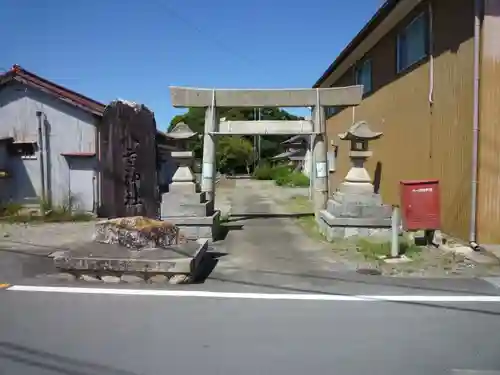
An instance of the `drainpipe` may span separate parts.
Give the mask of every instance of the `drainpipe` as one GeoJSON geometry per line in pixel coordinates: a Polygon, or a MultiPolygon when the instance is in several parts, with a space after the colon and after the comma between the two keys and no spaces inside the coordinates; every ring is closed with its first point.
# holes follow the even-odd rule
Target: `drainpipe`
{"type": "MultiPolygon", "coordinates": [[[[314,142],[314,134],[310,134],[309,137],[309,148],[308,146],[309,152],[309,199],[312,200],[313,198],[313,192],[314,174],[313,176],[314,170],[313,148],[314,142]]],[[[311,119],[312,121],[313,108],[314,107],[309,107],[311,119]]]]}
{"type": "Polygon", "coordinates": [[[41,198],[44,205],[46,201],[46,193],[45,176],[44,155],[44,151],[45,147],[43,134],[42,117],[42,111],[36,111],[36,115],[38,120],[38,133],[39,155],[40,166],[41,184],[41,198]]]}
{"type": "Polygon", "coordinates": [[[433,45],[434,35],[433,10],[432,1],[429,1],[428,6],[429,28],[428,33],[429,31],[428,43],[429,41],[429,89],[428,100],[431,107],[434,103],[433,99],[434,95],[434,50],[433,45]]]}
{"type": "Polygon", "coordinates": [[[471,247],[475,250],[480,250],[479,246],[476,242],[477,208],[477,200],[478,168],[479,132],[479,106],[480,64],[481,22],[482,4],[483,0],[475,0],[474,19],[474,41],[473,64],[473,134],[472,157],[471,199],[471,208],[469,242],[471,247]]]}
{"type": "Polygon", "coordinates": [[[96,182],[97,178],[95,174],[94,174],[92,178],[92,211],[94,214],[97,213],[97,205],[96,201],[97,191],[97,184],[96,182]]]}
{"type": "Polygon", "coordinates": [[[100,122],[96,122],[95,131],[95,144],[94,148],[96,152],[96,163],[94,167],[95,169],[93,180],[95,185],[94,200],[94,213],[97,214],[100,209],[101,203],[101,180],[102,182],[101,167],[102,163],[101,162],[101,147],[100,143],[101,139],[100,122]]]}

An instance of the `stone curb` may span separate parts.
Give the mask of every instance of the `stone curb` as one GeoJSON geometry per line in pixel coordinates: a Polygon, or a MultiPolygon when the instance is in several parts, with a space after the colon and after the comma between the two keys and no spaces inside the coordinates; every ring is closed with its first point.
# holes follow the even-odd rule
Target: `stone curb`
{"type": "Polygon", "coordinates": [[[166,259],[130,259],[124,258],[108,259],[104,259],[84,257],[76,257],[72,259],[70,251],[57,251],[48,255],[48,257],[53,259],[56,266],[61,271],[59,279],[68,281],[78,279],[89,282],[101,282],[110,284],[139,282],[139,279],[148,280],[153,278],[158,280],[151,282],[158,283],[167,282],[171,284],[183,284],[194,280],[200,271],[204,257],[208,249],[209,240],[205,239],[200,239],[196,241],[196,250],[192,256],[166,259]],[[120,269],[122,262],[130,262],[129,268],[125,269],[120,269]],[[146,271],[144,271],[144,266],[148,266],[146,271]],[[138,278],[133,282],[134,276],[138,278]],[[99,263],[104,261],[105,265],[99,263]],[[158,281],[161,277],[162,282],[158,281]],[[70,278],[68,275],[74,275],[70,278]]]}

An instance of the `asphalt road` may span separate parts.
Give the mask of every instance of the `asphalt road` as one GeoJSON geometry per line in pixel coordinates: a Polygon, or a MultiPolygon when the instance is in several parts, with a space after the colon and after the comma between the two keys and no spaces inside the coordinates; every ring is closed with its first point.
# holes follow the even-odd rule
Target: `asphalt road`
{"type": "Polygon", "coordinates": [[[186,373],[221,374],[302,374],[306,373],[365,374],[448,374],[453,369],[500,370],[500,302],[463,302],[459,303],[425,302],[349,301],[255,299],[242,298],[247,292],[228,298],[201,297],[124,295],[95,295],[2,290],[0,296],[0,374],[46,375],[50,374],[105,375],[186,373]]]}
{"type": "MultiPolygon", "coordinates": [[[[500,283],[474,279],[449,278],[445,279],[388,278],[358,274],[345,265],[328,261],[328,253],[302,236],[283,220],[262,221],[249,217],[244,224],[244,230],[234,231],[220,250],[228,253],[215,268],[206,283],[197,285],[111,285],[59,280],[49,276],[56,271],[46,255],[53,249],[25,250],[0,249],[0,283],[12,283],[11,289],[0,289],[0,375],[96,375],[221,374],[349,374],[417,375],[450,374],[455,370],[475,370],[468,375],[493,375],[482,371],[495,370],[500,374],[500,283]]],[[[240,196],[233,204],[242,213],[263,210],[270,205],[262,195],[254,200],[252,207],[240,196]]]]}
{"type": "Polygon", "coordinates": [[[360,275],[356,273],[293,269],[287,270],[217,267],[205,284],[179,286],[131,285],[111,285],[55,280],[42,275],[50,270],[51,263],[43,256],[4,251],[0,253],[0,282],[8,282],[18,287],[41,287],[40,291],[0,290],[0,375],[150,375],[171,373],[236,374],[302,374],[306,373],[363,374],[450,374],[453,369],[500,370],[500,289],[483,280],[465,279],[402,279],[360,275]],[[91,287],[94,294],[76,294],[65,292],[91,287]],[[396,296],[397,301],[381,301],[372,296],[396,296]],[[341,300],[358,295],[368,296],[358,301],[341,300]],[[56,287],[59,293],[47,293],[47,286],[56,287]],[[459,298],[459,302],[447,302],[447,298],[459,298]],[[135,295],[119,295],[131,290],[135,295]],[[304,296],[312,296],[314,300],[303,300],[304,296]],[[490,297],[492,302],[479,302],[490,297]],[[207,298],[206,292],[216,293],[207,298]],[[164,292],[172,295],[157,295],[164,292]]]}

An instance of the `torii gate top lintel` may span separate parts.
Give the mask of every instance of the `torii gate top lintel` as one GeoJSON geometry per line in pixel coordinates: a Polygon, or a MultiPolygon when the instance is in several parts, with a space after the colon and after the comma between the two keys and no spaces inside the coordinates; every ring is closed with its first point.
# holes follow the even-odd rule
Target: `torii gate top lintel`
{"type": "Polygon", "coordinates": [[[171,100],[173,106],[177,108],[198,107],[209,107],[214,104],[219,107],[312,107],[318,104],[325,107],[338,106],[356,106],[362,101],[363,85],[354,86],[327,88],[285,89],[218,89],[182,87],[170,86],[171,100]]]}

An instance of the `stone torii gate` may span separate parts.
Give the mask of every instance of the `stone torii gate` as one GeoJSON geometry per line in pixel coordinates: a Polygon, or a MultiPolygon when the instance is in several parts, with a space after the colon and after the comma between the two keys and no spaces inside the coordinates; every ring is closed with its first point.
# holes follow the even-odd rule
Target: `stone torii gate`
{"type": "Polygon", "coordinates": [[[314,189],[313,199],[316,217],[325,208],[328,198],[328,178],[325,107],[346,106],[356,106],[362,101],[363,85],[333,88],[299,89],[213,89],[178,87],[170,87],[172,105],[177,108],[197,107],[206,109],[204,133],[202,175],[201,189],[211,201],[215,199],[216,149],[216,135],[314,135],[313,156],[315,170],[313,183],[314,189]],[[264,107],[313,107],[313,112],[312,120],[286,121],[219,121],[218,109],[222,107],[245,107],[249,108],[264,107]]]}

